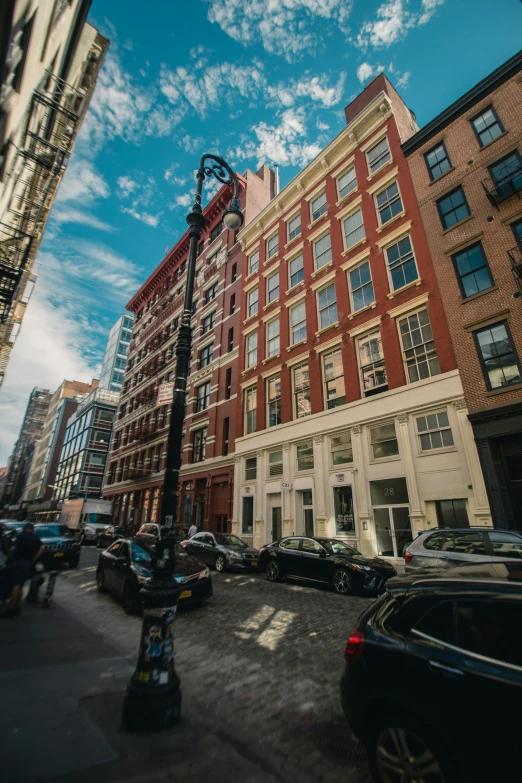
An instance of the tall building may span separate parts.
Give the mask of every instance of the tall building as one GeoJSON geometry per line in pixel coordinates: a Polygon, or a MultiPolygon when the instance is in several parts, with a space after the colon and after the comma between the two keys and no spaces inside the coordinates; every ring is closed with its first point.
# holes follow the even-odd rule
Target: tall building
{"type": "Polygon", "coordinates": [[[464,390],[464,395],[480,458],[494,523],[504,527],[522,530],[522,201],[522,112],[521,105],[522,56],[520,52],[493,72],[408,140],[403,147],[411,173],[437,276],[464,390]]]}
{"type": "MultiPolygon", "coordinates": [[[[194,520],[201,529],[229,530],[232,511],[236,407],[240,321],[239,305],[241,294],[241,251],[234,235],[223,229],[222,215],[231,197],[231,188],[223,186],[203,211],[206,222],[198,249],[193,312],[193,340],[191,365],[187,386],[187,403],[180,484],[179,518],[186,527],[194,520]]],[[[158,518],[163,483],[175,364],[175,348],[184,298],[189,240],[187,231],[127,305],[135,317],[123,387],[112,443],[103,497],[114,500],[113,515],[118,522],[128,521],[135,526],[158,518]]],[[[250,171],[239,177],[241,206],[248,222],[274,195],[275,176],[268,168],[263,167],[255,174],[250,171]]]]}
{"type": "Polygon", "coordinates": [[[114,392],[121,392],[129,345],[131,337],[134,315],[130,313],[124,313],[116,322],[110,330],[102,367],[99,387],[114,392]]]}
{"type": "Polygon", "coordinates": [[[59,184],[74,146],[75,140],[93,93],[97,77],[108,43],[86,20],[91,0],[5,0],[0,5],[0,180],[0,386],[36,280],[33,264],[59,184]]]}
{"type": "Polygon", "coordinates": [[[386,77],[380,74],[345,110],[346,128],[238,234],[244,252],[241,308],[240,375],[236,426],[233,531],[257,546],[284,536],[301,535],[335,536],[355,545],[362,553],[400,558],[403,545],[421,530],[442,525],[490,523],[490,513],[441,298],[408,166],[400,145],[419,130],[414,117],[386,77]]]}
{"type": "Polygon", "coordinates": [[[35,442],[41,437],[51,397],[49,390],[36,387],[31,392],[18,438],[9,459],[3,492],[0,498],[0,503],[6,510],[8,506],[14,511],[20,503],[21,494],[25,484],[33,454],[35,442]]]}

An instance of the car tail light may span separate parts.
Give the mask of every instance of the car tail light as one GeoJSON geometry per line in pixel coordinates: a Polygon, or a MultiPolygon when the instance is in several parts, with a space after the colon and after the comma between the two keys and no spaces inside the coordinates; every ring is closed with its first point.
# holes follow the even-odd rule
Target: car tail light
{"type": "Polygon", "coordinates": [[[412,560],[413,556],[410,552],[406,551],[404,555],[404,557],[405,563],[409,563],[412,560]]]}
{"type": "Polygon", "coordinates": [[[359,658],[363,650],[365,638],[364,633],[356,629],[354,629],[351,633],[346,645],[345,653],[344,657],[347,665],[353,665],[359,658]]]}
{"type": "Polygon", "coordinates": [[[267,551],[267,548],[263,546],[259,549],[259,553],[260,555],[267,551]]]}

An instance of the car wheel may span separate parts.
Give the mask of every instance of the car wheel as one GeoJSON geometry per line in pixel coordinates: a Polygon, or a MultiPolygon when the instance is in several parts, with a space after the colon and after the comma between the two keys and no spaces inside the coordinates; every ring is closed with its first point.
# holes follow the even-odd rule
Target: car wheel
{"type": "Polygon", "coordinates": [[[130,582],[127,582],[124,587],[123,596],[123,604],[125,612],[130,615],[141,614],[141,603],[135,589],[130,582]]]}
{"type": "Polygon", "coordinates": [[[353,589],[353,581],[351,576],[347,570],[339,568],[334,571],[332,578],[332,585],[335,592],[342,595],[347,595],[351,593],[353,589]]]}
{"type": "Polygon", "coordinates": [[[265,570],[265,574],[268,581],[275,582],[281,581],[282,576],[281,569],[278,563],[275,559],[270,559],[266,566],[265,570]]]}
{"type": "Polygon", "coordinates": [[[384,783],[424,781],[431,783],[455,783],[460,778],[452,760],[437,736],[430,730],[425,729],[415,721],[399,716],[384,716],[369,730],[368,740],[368,754],[370,767],[376,783],[384,783]]]}
{"type": "Polygon", "coordinates": [[[223,555],[218,555],[216,558],[215,563],[215,567],[216,571],[221,572],[225,570],[227,565],[225,556],[223,555]]]}
{"type": "Polygon", "coordinates": [[[78,554],[74,556],[73,556],[69,559],[69,563],[68,563],[70,568],[77,568],[79,564],[80,560],[80,555],[78,554]]]}
{"type": "Polygon", "coordinates": [[[105,588],[103,571],[102,569],[98,569],[96,573],[96,581],[97,591],[98,593],[102,593],[106,592],[106,588],[105,588]]]}

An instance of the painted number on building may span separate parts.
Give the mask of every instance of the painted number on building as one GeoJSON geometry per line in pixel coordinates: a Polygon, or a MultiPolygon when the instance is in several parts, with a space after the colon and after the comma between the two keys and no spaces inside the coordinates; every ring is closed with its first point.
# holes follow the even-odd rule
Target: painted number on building
{"type": "Polygon", "coordinates": [[[290,489],[291,487],[291,483],[287,482],[281,482],[281,487],[285,489],[290,489]]]}
{"type": "Polygon", "coordinates": [[[160,384],[158,391],[158,397],[157,404],[160,405],[171,403],[173,395],[174,384],[172,383],[166,383],[160,384]]]}
{"type": "Polygon", "coordinates": [[[392,487],[385,487],[384,490],[384,494],[387,496],[393,496],[394,494],[394,488],[392,487]]]}

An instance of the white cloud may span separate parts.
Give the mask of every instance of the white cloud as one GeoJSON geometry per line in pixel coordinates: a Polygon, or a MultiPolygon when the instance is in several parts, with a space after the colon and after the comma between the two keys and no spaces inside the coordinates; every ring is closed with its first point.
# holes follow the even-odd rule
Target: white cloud
{"type": "Polygon", "coordinates": [[[60,224],[74,223],[88,226],[99,230],[111,232],[115,230],[113,226],[101,220],[92,214],[73,207],[55,207],[52,212],[51,217],[55,223],[60,224]]]}
{"type": "Polygon", "coordinates": [[[188,153],[193,151],[199,148],[203,153],[203,146],[205,143],[205,139],[200,136],[191,136],[187,134],[178,140],[178,144],[182,147],[184,151],[188,153]]]}
{"type": "Polygon", "coordinates": [[[429,21],[435,13],[438,7],[442,5],[446,0],[422,0],[422,10],[418,22],[419,25],[423,25],[429,21]]]}
{"type": "Polygon", "coordinates": [[[411,72],[408,71],[404,73],[397,79],[396,86],[400,89],[406,89],[408,85],[410,77],[411,77],[411,72]]]}
{"type": "Polygon", "coordinates": [[[110,194],[109,187],[101,174],[95,170],[93,163],[81,155],[74,155],[71,160],[65,173],[57,194],[56,203],[71,201],[80,201],[83,205],[87,201],[91,201],[97,198],[107,198],[110,194]]]}
{"type": "Polygon", "coordinates": [[[381,71],[384,70],[382,66],[373,66],[366,62],[364,62],[357,68],[357,77],[362,84],[368,80],[381,71]]]}
{"type": "Polygon", "coordinates": [[[379,73],[386,72],[394,75],[394,81],[398,89],[405,89],[409,82],[411,76],[411,72],[402,72],[396,69],[392,61],[387,67],[380,65],[372,65],[367,62],[362,62],[357,69],[357,76],[362,85],[363,84],[377,76],[379,73]]]}
{"type": "Polygon", "coordinates": [[[186,184],[187,180],[187,176],[179,176],[175,173],[179,167],[179,163],[175,162],[165,170],[164,175],[164,179],[168,182],[170,182],[182,187],[186,184]]]}
{"type": "Polygon", "coordinates": [[[126,175],[118,177],[117,183],[119,190],[118,195],[122,198],[128,197],[132,193],[139,187],[137,183],[130,177],[126,175]]]}
{"type": "Polygon", "coordinates": [[[281,82],[273,86],[267,85],[265,89],[267,96],[277,100],[283,107],[291,107],[301,98],[307,98],[319,104],[325,108],[330,108],[339,102],[342,97],[345,78],[345,73],[341,72],[336,85],[328,86],[326,76],[312,76],[307,73],[300,80],[291,80],[287,83],[281,82]]]}
{"type": "Polygon", "coordinates": [[[405,37],[410,29],[427,23],[432,17],[439,6],[443,4],[445,0],[422,0],[419,11],[410,11],[408,7],[408,0],[388,0],[377,9],[376,19],[364,23],[354,42],[360,48],[365,51],[370,47],[377,49],[386,48],[405,37]]]}
{"type": "Polygon", "coordinates": [[[192,202],[192,198],[191,194],[184,194],[180,195],[177,195],[174,200],[170,206],[171,210],[179,206],[184,207],[190,206],[192,202]]]}
{"type": "Polygon", "coordinates": [[[316,127],[320,130],[324,131],[329,130],[330,126],[326,123],[321,121],[319,121],[316,123],[316,127]]]}
{"type": "Polygon", "coordinates": [[[304,109],[288,109],[282,113],[280,125],[272,127],[263,121],[251,129],[257,137],[257,142],[250,139],[244,139],[242,145],[231,151],[231,155],[240,160],[244,158],[256,158],[258,166],[266,164],[290,165],[303,167],[322,150],[322,145],[309,143],[306,139],[305,114],[304,109]]]}
{"type": "Polygon", "coordinates": [[[159,221],[161,214],[155,215],[150,214],[145,212],[140,212],[132,207],[128,208],[122,206],[121,211],[142,222],[154,228],[158,226],[159,221]]]}

